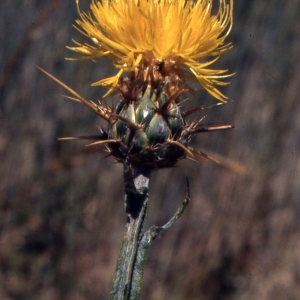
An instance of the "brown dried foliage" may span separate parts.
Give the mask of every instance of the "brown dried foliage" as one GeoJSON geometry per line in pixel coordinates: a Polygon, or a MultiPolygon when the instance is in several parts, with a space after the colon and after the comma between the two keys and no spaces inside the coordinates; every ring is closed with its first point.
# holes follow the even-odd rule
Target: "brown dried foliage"
{"type": "MultiPolygon", "coordinates": [[[[155,242],[146,267],[142,299],[253,299],[264,300],[300,299],[300,237],[299,232],[300,152],[299,144],[300,88],[298,76],[300,67],[299,52],[300,4],[296,1],[271,0],[267,3],[256,0],[235,2],[233,31],[231,37],[234,47],[219,63],[237,72],[226,92],[234,102],[206,111],[208,121],[216,123],[232,123],[236,129],[227,132],[203,133],[194,140],[193,147],[222,155],[231,168],[238,169],[244,166],[247,172],[243,175],[204,161],[199,165],[186,161],[180,162],[177,168],[157,172],[153,177],[148,224],[161,225],[173,214],[185,195],[185,176],[189,176],[192,201],[182,217],[173,229],[155,242]]],[[[1,24],[0,73],[1,100],[0,105],[0,154],[1,158],[0,179],[0,298],[5,300],[18,299],[107,299],[126,218],[123,206],[122,166],[114,164],[111,159],[101,160],[102,154],[85,148],[83,142],[56,141],[61,136],[97,134],[97,116],[80,104],[61,98],[62,89],[36,69],[34,65],[39,65],[65,82],[88,99],[99,99],[105,91],[88,85],[111,71],[105,66],[84,62],[68,62],[63,59],[71,54],[64,48],[74,34],[71,25],[76,17],[75,1],[25,1],[19,3],[5,0],[0,3],[1,24]]],[[[203,104],[211,104],[212,99],[202,91],[198,91],[203,104]]]]}

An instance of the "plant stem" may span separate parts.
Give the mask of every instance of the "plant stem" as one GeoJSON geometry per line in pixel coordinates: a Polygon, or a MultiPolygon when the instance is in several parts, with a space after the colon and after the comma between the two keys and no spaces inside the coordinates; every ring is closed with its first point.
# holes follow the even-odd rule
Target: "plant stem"
{"type": "Polygon", "coordinates": [[[147,232],[143,233],[143,229],[146,219],[148,199],[148,186],[151,175],[151,171],[147,169],[133,169],[129,166],[125,164],[124,169],[125,197],[125,207],[128,215],[126,228],[123,240],[121,246],[117,265],[114,277],[112,288],[110,295],[110,300],[138,300],[140,297],[144,267],[152,241],[156,238],[158,234],[172,226],[182,213],[189,202],[190,196],[189,191],[182,205],[168,223],[161,227],[156,226],[152,226],[147,232]]]}
{"type": "Polygon", "coordinates": [[[125,164],[124,169],[125,197],[125,208],[128,215],[127,220],[126,228],[120,251],[117,265],[113,282],[112,290],[110,296],[110,300],[117,300],[138,299],[140,298],[132,298],[132,282],[136,259],[139,241],[142,235],[143,226],[144,226],[146,218],[148,198],[148,186],[151,174],[151,171],[144,169],[137,169],[133,170],[130,166],[125,164]]]}

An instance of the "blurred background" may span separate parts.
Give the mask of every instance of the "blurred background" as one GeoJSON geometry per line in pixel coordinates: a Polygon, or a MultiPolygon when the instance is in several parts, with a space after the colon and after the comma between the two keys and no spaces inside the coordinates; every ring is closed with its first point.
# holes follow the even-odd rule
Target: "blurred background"
{"type": "MultiPolygon", "coordinates": [[[[185,176],[189,178],[192,199],[184,214],[173,227],[154,242],[145,269],[142,299],[161,300],[165,299],[244,300],[293,300],[300,299],[300,107],[299,95],[300,45],[300,1],[271,0],[265,1],[254,0],[234,2],[234,25],[228,41],[233,41],[234,48],[222,56],[216,67],[227,68],[237,74],[229,80],[232,84],[222,90],[230,99],[229,104],[210,109],[200,113],[199,117],[206,115],[205,123],[234,124],[234,130],[198,135],[193,141],[192,146],[222,160],[224,168],[202,159],[199,164],[185,160],[175,168],[155,172],[151,183],[148,226],[165,224],[180,205],[186,193],[185,176]]],[[[123,168],[101,152],[88,150],[82,141],[69,142],[56,140],[60,136],[98,134],[97,123],[101,122],[94,113],[82,105],[62,97],[66,92],[34,66],[38,65],[60,79],[88,99],[100,99],[106,90],[89,84],[116,72],[111,68],[90,62],[66,61],[65,57],[76,56],[64,47],[72,44],[72,38],[82,42],[87,41],[71,26],[78,17],[74,0],[26,0],[20,1],[0,0],[0,159],[0,300],[82,300],[107,299],[114,271],[126,220],[123,203],[123,168]]],[[[198,88],[198,104],[210,104],[216,102],[206,92],[198,88]]],[[[80,0],[82,10],[88,9],[90,1],[80,0]]],[[[109,102],[117,103],[118,97],[112,97],[109,102]]]]}

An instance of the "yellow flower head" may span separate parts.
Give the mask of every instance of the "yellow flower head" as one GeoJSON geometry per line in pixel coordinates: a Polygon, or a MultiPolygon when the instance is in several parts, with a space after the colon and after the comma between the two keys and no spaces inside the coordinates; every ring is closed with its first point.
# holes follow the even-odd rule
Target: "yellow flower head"
{"type": "Polygon", "coordinates": [[[174,69],[185,80],[197,82],[212,95],[224,103],[226,98],[215,86],[229,84],[219,80],[232,75],[226,74],[227,70],[214,70],[207,68],[219,58],[220,54],[228,50],[232,47],[231,43],[223,43],[229,33],[232,25],[232,12],[233,0],[228,5],[224,0],[220,0],[219,8],[216,14],[212,15],[212,0],[105,0],[99,1],[93,0],[90,9],[92,13],[83,13],[78,9],[81,19],[76,21],[79,27],[77,29],[92,40],[94,45],[76,43],[77,47],[68,47],[72,50],[84,54],[80,59],[93,59],[103,56],[107,56],[119,70],[116,76],[98,81],[94,85],[116,86],[123,72],[131,72],[142,66],[145,71],[154,64],[158,65],[163,62],[167,74],[168,70],[174,72],[174,69]]]}

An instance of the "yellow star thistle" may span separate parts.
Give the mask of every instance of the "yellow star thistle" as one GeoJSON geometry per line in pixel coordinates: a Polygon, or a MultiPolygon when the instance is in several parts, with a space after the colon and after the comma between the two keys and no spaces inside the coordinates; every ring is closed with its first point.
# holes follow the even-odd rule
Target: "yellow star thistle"
{"type": "Polygon", "coordinates": [[[191,1],[185,0],[105,0],[99,1],[93,0],[90,9],[92,13],[82,13],[78,7],[79,14],[81,19],[76,21],[78,25],[77,29],[92,40],[95,45],[83,44],[76,42],[77,46],[68,48],[74,51],[84,54],[84,56],[76,59],[94,59],[106,55],[120,71],[115,76],[101,80],[92,85],[98,85],[111,86],[110,92],[117,84],[123,72],[130,72],[142,64],[145,71],[154,62],[163,62],[169,69],[181,74],[183,81],[188,80],[198,83],[212,95],[222,102],[226,102],[226,98],[215,86],[229,84],[220,80],[233,74],[225,74],[228,70],[215,70],[207,68],[219,58],[220,54],[228,50],[232,47],[231,43],[224,44],[225,39],[228,35],[232,26],[232,12],[233,0],[228,5],[224,0],[220,0],[219,8],[216,15],[212,15],[212,0],[206,0],[191,1]]]}
{"type": "Polygon", "coordinates": [[[67,47],[83,55],[80,59],[96,59],[102,56],[109,58],[118,71],[115,76],[101,80],[93,84],[106,86],[110,88],[107,94],[113,90],[120,94],[118,104],[111,106],[106,103],[96,102],[86,99],[49,73],[38,68],[71,94],[70,99],[81,102],[92,110],[106,122],[106,126],[99,125],[98,135],[65,137],[60,140],[92,140],[87,146],[103,147],[119,163],[124,164],[124,174],[125,206],[127,217],[126,230],[121,247],[110,295],[110,299],[140,299],[143,272],[150,245],[155,238],[165,230],[171,227],[180,216],[189,202],[190,195],[187,181],[188,192],[184,202],[173,217],[163,226],[151,226],[150,230],[143,232],[146,216],[148,199],[149,181],[153,172],[158,169],[174,167],[181,159],[188,159],[197,162],[197,157],[205,158],[219,164],[220,162],[200,151],[193,149],[190,145],[191,139],[199,133],[230,129],[232,125],[222,125],[202,124],[203,118],[189,119],[192,114],[223,103],[187,108],[181,95],[188,91],[187,81],[197,82],[212,95],[222,102],[226,102],[226,98],[215,86],[227,85],[220,80],[231,75],[225,70],[213,70],[208,67],[217,60],[221,54],[232,47],[231,43],[224,43],[232,26],[232,12],[233,0],[219,0],[219,8],[216,14],[212,14],[212,0],[93,0],[88,13],[81,12],[79,8],[79,0],[76,0],[80,20],[77,20],[77,29],[92,41],[95,45],[76,43],[76,47],[67,47]]]}

